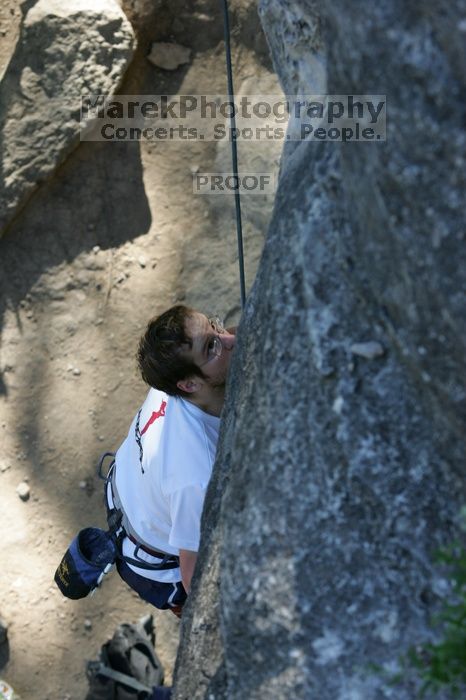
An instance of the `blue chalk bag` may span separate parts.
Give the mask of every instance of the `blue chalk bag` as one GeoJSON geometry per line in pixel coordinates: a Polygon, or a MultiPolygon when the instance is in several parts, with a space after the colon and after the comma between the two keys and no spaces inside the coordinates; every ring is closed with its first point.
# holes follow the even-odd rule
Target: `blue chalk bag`
{"type": "Polygon", "coordinates": [[[62,559],[55,573],[54,580],[63,595],[72,599],[79,599],[85,597],[94,591],[100,584],[105,576],[114,566],[117,556],[117,545],[114,534],[95,527],[89,527],[81,530],[73,540],[62,559]]]}

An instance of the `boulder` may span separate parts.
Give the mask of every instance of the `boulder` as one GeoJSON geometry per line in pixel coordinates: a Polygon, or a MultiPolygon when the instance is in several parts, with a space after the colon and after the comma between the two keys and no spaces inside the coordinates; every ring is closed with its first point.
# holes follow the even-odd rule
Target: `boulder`
{"type": "Polygon", "coordinates": [[[463,27],[464,2],[449,2],[448,12],[430,0],[417,9],[398,0],[364,6],[364,12],[343,0],[261,0],[259,7],[284,92],[311,93],[314,79],[334,94],[387,94],[389,118],[386,143],[297,142],[285,151],[275,206],[258,273],[243,313],[229,379],[217,458],[205,505],[199,561],[184,619],[175,675],[175,700],[310,700],[412,700],[419,686],[409,674],[395,687],[388,680],[399,669],[399,657],[413,645],[437,638],[429,622],[449,594],[448,575],[435,564],[435,551],[458,536],[461,507],[465,501],[463,425],[466,412],[464,291],[465,286],[466,134],[463,118],[466,68],[463,27]],[[324,33],[306,51],[304,38],[315,36],[317,20],[324,33]],[[324,56],[326,76],[313,72],[324,56]]]}
{"type": "Polygon", "coordinates": [[[144,36],[153,31],[157,31],[160,27],[161,23],[164,31],[168,32],[170,27],[170,16],[172,11],[170,6],[166,6],[163,0],[118,0],[121,7],[132,24],[133,28],[139,36],[144,36]]]}
{"type": "Polygon", "coordinates": [[[117,90],[133,54],[134,38],[131,26],[119,6],[112,0],[81,0],[71,3],[64,3],[59,0],[40,0],[25,14],[16,48],[0,86],[0,137],[2,145],[2,174],[0,194],[0,231],[4,231],[8,223],[38,185],[49,177],[79,141],[81,96],[92,94],[111,94],[117,90]]]}

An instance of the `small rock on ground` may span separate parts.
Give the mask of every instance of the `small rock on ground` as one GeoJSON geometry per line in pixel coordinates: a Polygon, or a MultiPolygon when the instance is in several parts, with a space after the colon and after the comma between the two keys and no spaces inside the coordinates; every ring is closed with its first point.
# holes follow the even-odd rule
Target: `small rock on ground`
{"type": "Polygon", "coordinates": [[[29,485],[25,482],[22,482],[17,486],[16,491],[21,500],[26,501],[29,499],[30,495],[30,489],[29,485]]]}
{"type": "Polygon", "coordinates": [[[167,70],[175,70],[180,66],[184,64],[189,63],[191,54],[190,49],[179,44],[164,42],[156,42],[152,44],[150,55],[148,55],[148,60],[157,67],[167,70]]]}

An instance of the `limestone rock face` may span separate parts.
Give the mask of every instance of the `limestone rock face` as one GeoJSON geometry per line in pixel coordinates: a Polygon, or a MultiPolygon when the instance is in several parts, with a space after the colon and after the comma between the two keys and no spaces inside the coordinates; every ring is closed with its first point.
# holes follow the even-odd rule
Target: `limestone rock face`
{"type": "Polygon", "coordinates": [[[464,44],[465,2],[450,2],[446,13],[437,2],[414,9],[398,0],[366,4],[363,14],[344,1],[262,0],[259,6],[283,90],[303,90],[317,58],[325,55],[327,92],[335,94],[388,94],[388,142],[375,144],[301,142],[285,153],[275,207],[260,267],[240,325],[223,417],[218,455],[205,506],[199,565],[183,624],[174,695],[177,700],[269,700],[412,700],[416,691],[414,678],[392,687],[383,674],[370,670],[373,663],[395,672],[399,656],[412,645],[433,637],[428,620],[449,591],[446,577],[433,562],[435,549],[457,536],[459,511],[465,500],[463,427],[466,410],[465,381],[465,213],[466,209],[464,104],[466,67],[464,44]],[[322,41],[310,42],[307,64],[301,35],[312,36],[317,18],[323,29],[322,41]]]}
{"type": "Polygon", "coordinates": [[[88,94],[111,94],[118,88],[133,53],[134,39],[132,28],[119,6],[112,0],[81,0],[71,3],[64,3],[59,0],[39,0],[27,13],[23,21],[17,46],[0,86],[0,137],[2,145],[2,178],[0,194],[0,231],[2,231],[37,185],[46,179],[79,141],[79,127],[81,96],[88,94]]]}

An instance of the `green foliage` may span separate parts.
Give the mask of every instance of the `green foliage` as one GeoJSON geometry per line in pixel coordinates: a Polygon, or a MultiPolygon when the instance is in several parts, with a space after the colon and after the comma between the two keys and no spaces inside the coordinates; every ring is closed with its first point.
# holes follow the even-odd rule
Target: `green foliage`
{"type": "Polygon", "coordinates": [[[433,620],[433,626],[440,628],[440,642],[421,644],[411,648],[407,654],[399,658],[398,672],[394,673],[379,665],[370,664],[368,670],[384,677],[386,682],[392,686],[414,681],[418,689],[418,696],[434,698],[441,692],[444,698],[446,693],[451,698],[466,698],[466,548],[464,544],[464,536],[466,536],[466,505],[460,511],[463,543],[457,541],[439,551],[436,557],[437,562],[445,569],[450,581],[450,592],[440,611],[433,620]]]}
{"type": "Polygon", "coordinates": [[[426,644],[411,650],[408,655],[408,662],[420,678],[422,685],[420,693],[421,697],[444,690],[449,691],[452,697],[464,696],[464,691],[466,684],[466,549],[460,544],[456,542],[438,553],[438,561],[449,568],[452,587],[450,596],[443,606],[442,610],[434,621],[435,626],[442,626],[442,640],[435,644],[426,644]]]}

